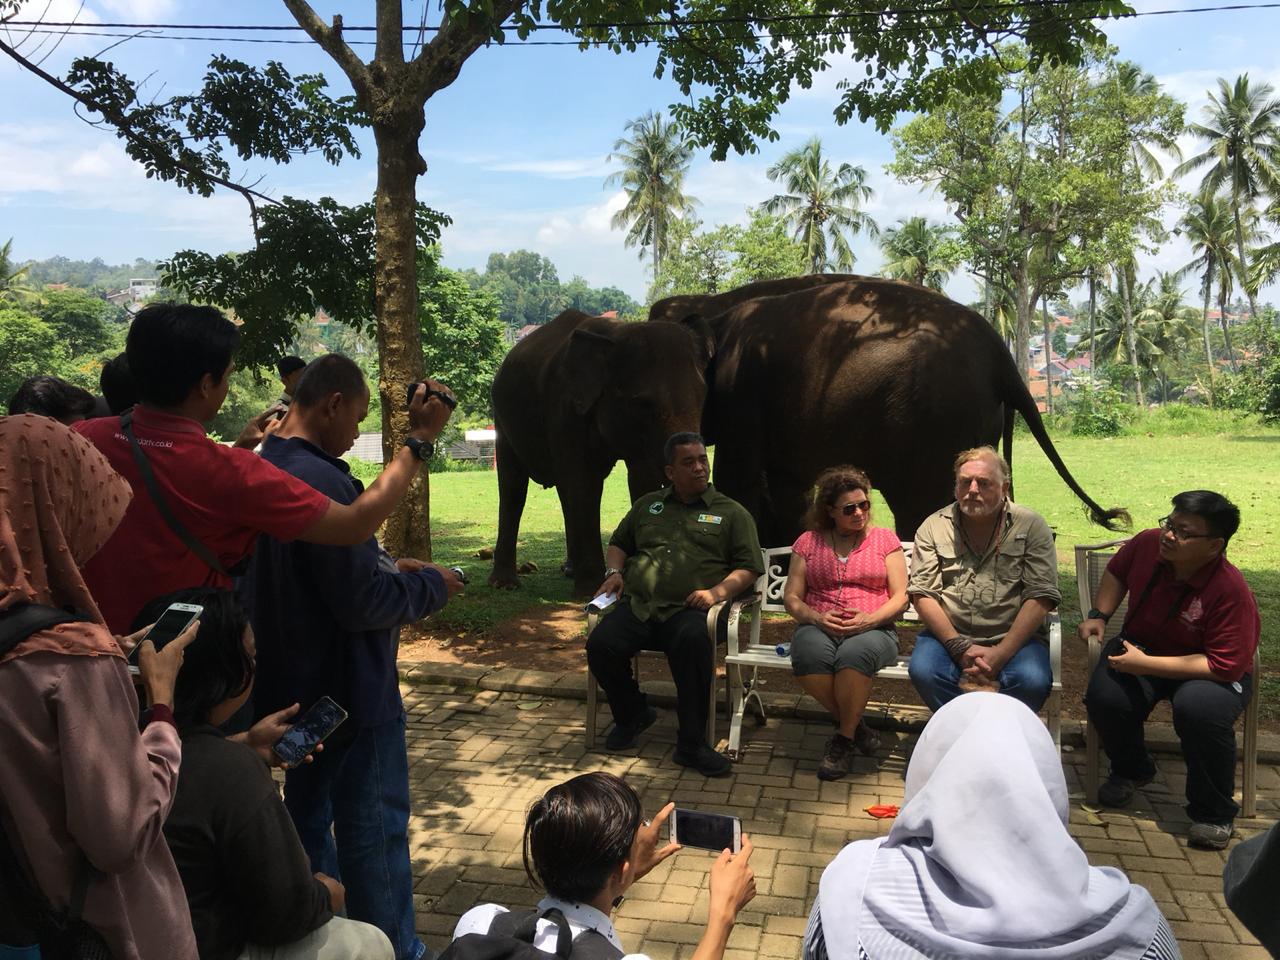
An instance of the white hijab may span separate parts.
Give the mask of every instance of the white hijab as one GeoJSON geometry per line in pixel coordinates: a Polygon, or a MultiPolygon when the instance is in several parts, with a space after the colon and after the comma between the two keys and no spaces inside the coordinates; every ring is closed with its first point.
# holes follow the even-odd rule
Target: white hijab
{"type": "Polygon", "coordinates": [[[846,847],[823,873],[819,896],[824,938],[831,960],[856,959],[859,942],[871,960],[984,957],[992,960],[1141,957],[1155,935],[1160,913],[1147,891],[1112,867],[1093,867],[1066,829],[1069,807],[1064,775],[1051,737],[1034,713],[1010,696],[973,692],[955,699],[936,712],[920,738],[909,763],[901,812],[884,841],[858,841],[846,847]]]}

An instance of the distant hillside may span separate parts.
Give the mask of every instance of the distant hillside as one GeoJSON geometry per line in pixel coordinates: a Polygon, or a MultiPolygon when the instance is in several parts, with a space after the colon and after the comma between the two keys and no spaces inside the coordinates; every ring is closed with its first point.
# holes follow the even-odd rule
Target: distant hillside
{"type": "Polygon", "coordinates": [[[127,287],[131,278],[155,278],[159,276],[156,262],[140,259],[131,264],[110,265],[97,258],[90,261],[72,260],[58,255],[45,260],[29,262],[25,278],[33,286],[40,287],[46,284],[64,284],[98,293],[127,287]]]}

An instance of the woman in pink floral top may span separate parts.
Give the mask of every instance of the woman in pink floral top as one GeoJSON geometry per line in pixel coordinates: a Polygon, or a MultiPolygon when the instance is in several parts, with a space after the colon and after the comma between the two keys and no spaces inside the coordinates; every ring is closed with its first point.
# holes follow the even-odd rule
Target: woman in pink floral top
{"type": "Polygon", "coordinates": [[[784,596],[785,607],[799,625],[793,636],[791,654],[794,673],[803,689],[829,711],[839,727],[828,744],[817,774],[820,779],[837,780],[849,772],[855,748],[868,755],[879,747],[878,738],[861,722],[875,673],[895,662],[899,650],[894,622],[907,606],[907,567],[899,539],[892,530],[871,526],[871,483],[863,471],[848,465],[829,468],[818,476],[806,532],[795,541],[784,596]]]}

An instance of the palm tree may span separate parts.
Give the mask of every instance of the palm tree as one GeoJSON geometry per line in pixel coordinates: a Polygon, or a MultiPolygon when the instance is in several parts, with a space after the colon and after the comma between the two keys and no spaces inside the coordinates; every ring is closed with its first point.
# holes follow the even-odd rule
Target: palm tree
{"type": "Polygon", "coordinates": [[[1189,344],[1195,339],[1196,331],[1193,322],[1196,318],[1197,311],[1183,302],[1179,272],[1158,272],[1146,286],[1146,305],[1134,318],[1136,327],[1142,331],[1143,338],[1152,348],[1145,362],[1160,382],[1162,403],[1168,403],[1168,376],[1170,363],[1184,354],[1189,344]]]}
{"type": "Polygon", "coordinates": [[[788,153],[765,171],[770,180],[780,181],[787,193],[776,195],[763,205],[767,213],[782,215],[793,229],[796,240],[803,244],[811,273],[822,273],[833,267],[837,270],[850,270],[856,259],[846,236],[864,232],[875,238],[880,231],[874,220],[859,208],[871,198],[873,191],[866,183],[867,174],[864,168],[843,162],[833,171],[829,160],[823,155],[820,138],[815,137],[802,147],[788,153]]]}
{"type": "Polygon", "coordinates": [[[24,277],[30,265],[17,266],[11,261],[12,237],[0,246],[0,303],[16,304],[33,298],[35,294],[28,285],[24,277]]]}
{"type": "Polygon", "coordinates": [[[627,123],[625,129],[631,136],[618,138],[608,159],[621,161],[624,167],[606,178],[606,185],[620,184],[627,196],[627,204],[612,217],[611,225],[616,229],[627,229],[625,245],[649,249],[655,279],[668,250],[668,230],[673,220],[691,213],[697,201],[683,192],[685,178],[692,156],[692,148],[677,123],[666,122],[659,113],[651,112],[627,123]]]}
{"type": "MultiPolygon", "coordinates": [[[[1211,399],[1214,393],[1214,365],[1210,341],[1209,309],[1215,283],[1220,284],[1220,289],[1224,295],[1230,292],[1230,280],[1237,260],[1233,251],[1233,217],[1227,201],[1210,191],[1202,191],[1191,202],[1178,227],[1191,244],[1195,258],[1178,271],[1183,275],[1194,272],[1201,274],[1200,290],[1203,302],[1201,330],[1206,363],[1209,371],[1211,399]]],[[[1224,308],[1220,316],[1230,367],[1234,372],[1236,363],[1231,344],[1224,308]]]]}
{"type": "Polygon", "coordinates": [[[940,291],[959,265],[961,259],[959,250],[953,239],[954,229],[943,225],[930,226],[923,216],[899,220],[899,226],[886,229],[880,239],[880,245],[887,261],[881,269],[882,275],[894,279],[905,280],[940,291]]]}
{"type": "Polygon", "coordinates": [[[1280,99],[1273,98],[1273,87],[1265,83],[1251,86],[1248,75],[1242,73],[1231,86],[1224,77],[1218,80],[1219,92],[1209,94],[1209,102],[1204,108],[1205,124],[1189,124],[1188,130],[1207,142],[1207,150],[1178,165],[1173,174],[1179,177],[1189,172],[1205,168],[1200,190],[1215,193],[1225,189],[1229,195],[1235,230],[1237,276],[1248,297],[1251,317],[1257,313],[1256,298],[1249,285],[1250,268],[1245,246],[1246,207],[1266,192],[1275,192],[1280,184],[1280,99]]]}

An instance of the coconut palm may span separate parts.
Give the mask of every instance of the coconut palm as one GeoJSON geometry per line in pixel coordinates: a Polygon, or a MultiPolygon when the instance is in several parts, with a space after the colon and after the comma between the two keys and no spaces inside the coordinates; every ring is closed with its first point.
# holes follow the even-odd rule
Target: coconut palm
{"type": "Polygon", "coordinates": [[[1231,279],[1236,267],[1236,256],[1233,250],[1234,222],[1228,201],[1210,191],[1203,191],[1192,199],[1179,224],[1180,229],[1191,245],[1195,258],[1179,270],[1179,274],[1198,273],[1203,304],[1201,330],[1206,363],[1209,370],[1211,395],[1213,391],[1214,365],[1210,343],[1209,309],[1214,287],[1218,286],[1223,306],[1219,314],[1230,367],[1234,372],[1236,364],[1225,313],[1225,301],[1231,290],[1231,279]]]}
{"type": "Polygon", "coordinates": [[[880,239],[880,245],[887,261],[881,269],[881,274],[889,278],[905,280],[940,291],[961,261],[960,251],[954,240],[954,228],[941,225],[930,225],[923,216],[899,220],[899,226],[886,229],[880,239]]]}
{"type": "Polygon", "coordinates": [[[25,275],[30,265],[16,266],[11,260],[12,237],[0,246],[0,304],[7,303],[13,304],[22,302],[35,298],[35,293],[26,282],[25,275]]]}
{"type": "Polygon", "coordinates": [[[1251,316],[1257,313],[1255,294],[1249,288],[1250,267],[1245,245],[1247,208],[1265,192],[1275,193],[1280,184],[1280,99],[1274,98],[1271,84],[1251,85],[1247,74],[1242,74],[1230,85],[1224,77],[1218,80],[1218,93],[1209,93],[1209,102],[1204,108],[1205,124],[1189,124],[1188,130],[1208,143],[1207,149],[1179,165],[1174,172],[1175,176],[1204,169],[1201,191],[1216,193],[1225,190],[1229,197],[1234,225],[1236,252],[1236,275],[1247,294],[1251,316]]]}
{"type": "Polygon", "coordinates": [[[815,137],[802,147],[788,153],[765,171],[769,179],[780,182],[787,193],[776,195],[763,205],[766,212],[783,216],[793,230],[796,240],[803,244],[811,273],[851,269],[855,260],[848,238],[863,232],[874,238],[880,232],[874,220],[859,208],[871,199],[873,191],[866,183],[867,175],[864,168],[843,162],[833,171],[830,160],[823,155],[820,138],[815,137]]]}
{"type": "Polygon", "coordinates": [[[625,129],[631,136],[618,138],[608,159],[621,161],[623,168],[606,178],[606,185],[619,184],[627,195],[627,204],[612,217],[611,225],[616,229],[626,229],[625,246],[650,250],[655,279],[668,249],[668,232],[671,222],[690,213],[697,201],[682,192],[693,150],[680,127],[673,122],[667,122],[657,112],[650,112],[627,123],[625,129]]]}
{"type": "Polygon", "coordinates": [[[1184,354],[1196,337],[1195,321],[1198,313],[1196,309],[1185,304],[1181,287],[1179,272],[1158,272],[1146,286],[1146,304],[1134,317],[1135,325],[1151,348],[1144,362],[1160,382],[1162,402],[1168,403],[1168,377],[1170,365],[1184,354]]]}

